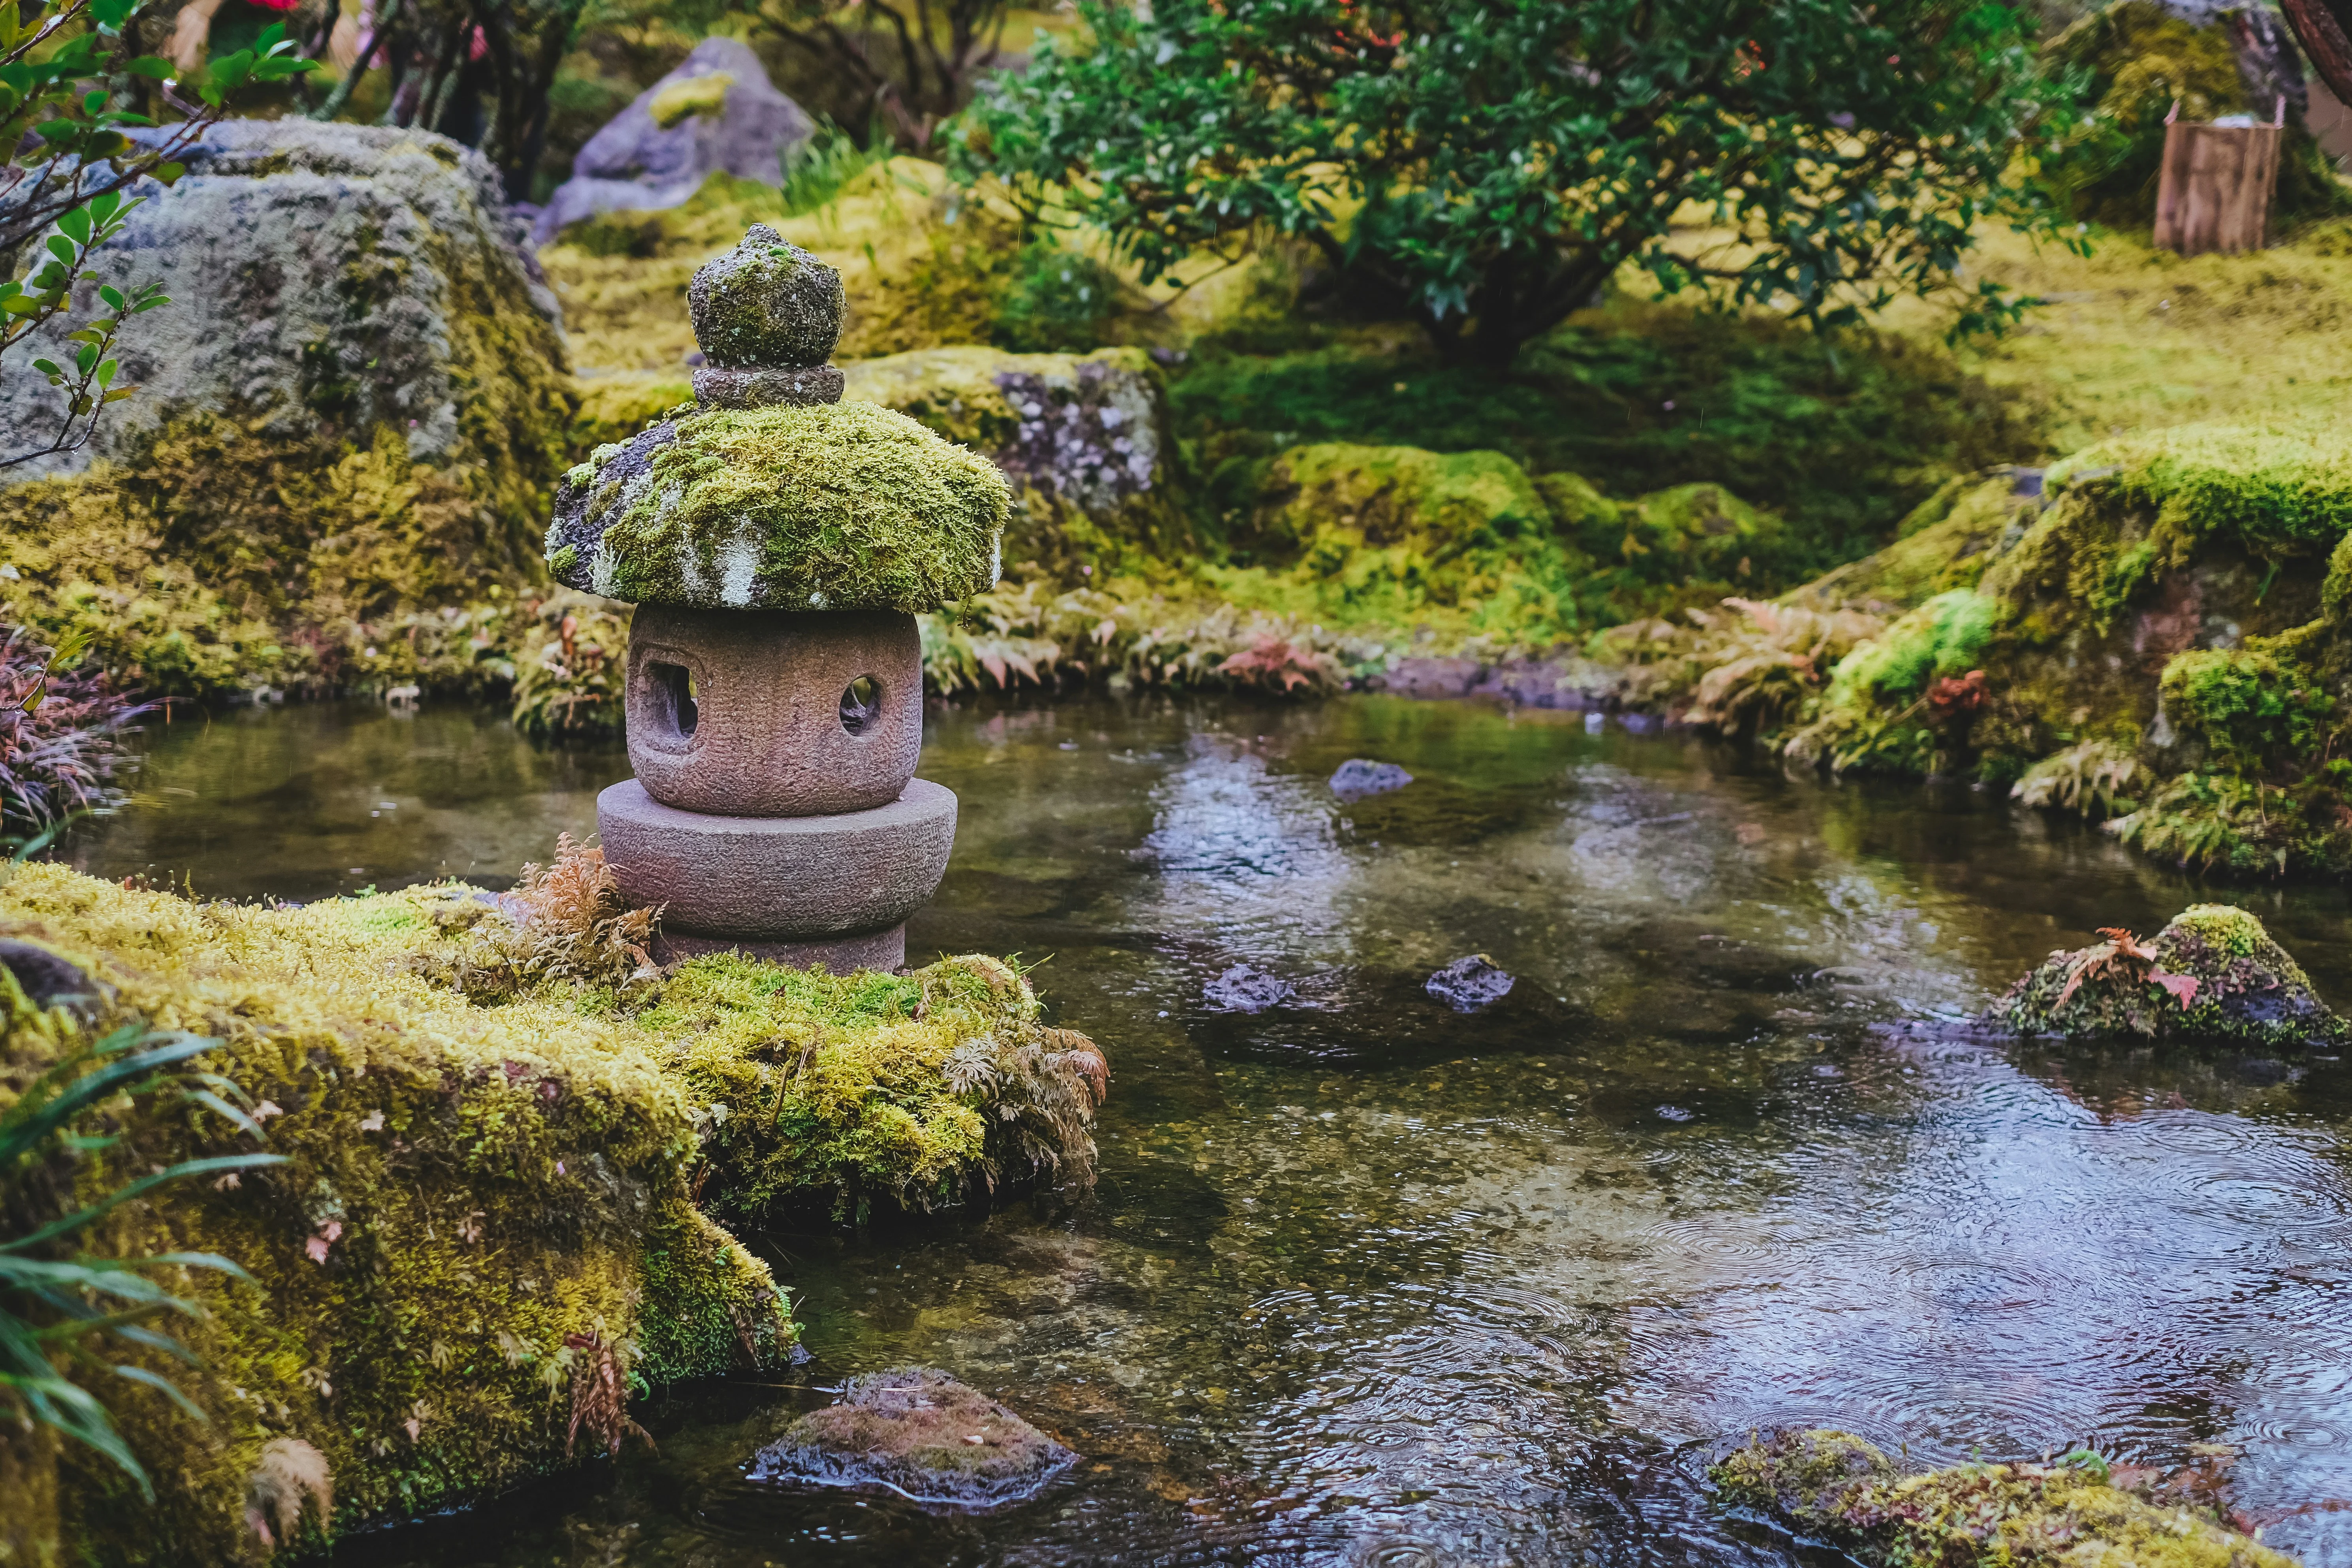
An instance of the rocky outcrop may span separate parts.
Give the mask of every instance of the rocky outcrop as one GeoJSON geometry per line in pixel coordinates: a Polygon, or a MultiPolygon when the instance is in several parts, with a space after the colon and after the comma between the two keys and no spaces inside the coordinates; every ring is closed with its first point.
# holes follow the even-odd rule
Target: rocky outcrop
{"type": "MultiPolygon", "coordinates": [[[[37,464],[16,477],[76,472],[100,459],[134,456],[158,429],[194,412],[231,415],[273,443],[299,442],[325,427],[362,447],[387,432],[413,463],[438,468],[481,464],[544,475],[554,465],[565,363],[559,306],[520,244],[493,168],[477,153],[433,133],[294,120],[217,123],[184,158],[189,172],[171,189],[146,185],[123,233],[97,253],[93,269],[119,287],[161,283],[172,304],[131,319],[119,336],[120,384],[136,384],[139,395],[111,410],[90,447],[37,464]]],[[[35,377],[0,381],[0,426],[29,431],[49,417],[56,395],[35,377]]]]}
{"type": "Polygon", "coordinates": [[[593,136],[574,159],[573,177],[557,188],[533,226],[534,243],[548,243],[570,224],[610,212],[666,210],[685,203],[714,172],[781,186],[782,153],[813,135],[814,126],[808,115],[772,85],[754,51],[737,38],[707,37],[677,66],[593,136]]]}
{"type": "Polygon", "coordinates": [[[1984,1026],[2005,1032],[2066,1037],[2137,1037],[2159,1040],[2222,1041],[2261,1049],[2293,1051],[2339,1047],[2352,1031],[2315,994],[2305,973],[2269,935],[2258,917],[2231,905],[2192,905],[2145,942],[2123,928],[2102,929],[2103,942],[2079,950],[2053,952],[2046,963],[2019,981],[1981,1016],[1984,1026]]]}
{"type": "Polygon", "coordinates": [[[1011,1410],[936,1369],[907,1366],[849,1379],[838,1402],[802,1417],[753,1458],[747,1473],[752,1480],[893,1492],[924,1504],[966,1511],[984,1510],[1030,1500],[1077,1462],[1079,1456],[1031,1425],[1011,1410]]]}

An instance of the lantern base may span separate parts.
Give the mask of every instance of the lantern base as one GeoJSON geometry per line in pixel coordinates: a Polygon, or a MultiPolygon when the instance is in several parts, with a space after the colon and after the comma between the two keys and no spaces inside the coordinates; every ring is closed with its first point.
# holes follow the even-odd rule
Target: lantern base
{"type": "Polygon", "coordinates": [[[747,941],[664,931],[656,939],[654,956],[665,969],[692,958],[716,952],[739,952],[748,956],[797,969],[821,967],[835,974],[845,974],[859,969],[893,972],[904,966],[906,960],[906,929],[903,923],[884,931],[796,942],[747,941]]]}
{"type": "Polygon", "coordinates": [[[928,781],[913,780],[896,801],[870,810],[803,817],[728,816],[679,810],[656,801],[632,778],[605,789],[598,797],[598,824],[606,860],[624,896],[635,906],[662,905],[665,931],[721,940],[727,945],[830,943],[892,931],[931,898],[945,873],[954,837],[958,804],[953,792],[928,781]]]}

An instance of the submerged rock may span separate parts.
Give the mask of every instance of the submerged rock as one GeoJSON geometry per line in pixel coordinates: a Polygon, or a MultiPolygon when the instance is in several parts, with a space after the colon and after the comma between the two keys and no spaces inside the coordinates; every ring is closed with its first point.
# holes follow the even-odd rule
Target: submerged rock
{"type": "Polygon", "coordinates": [[[1486,955],[1480,953],[1459,958],[1431,975],[1424,985],[1429,994],[1462,1013],[1473,1013],[1501,1000],[1511,991],[1515,978],[1494,963],[1486,955]]]}
{"type": "Polygon", "coordinates": [[[1712,1467],[1709,1473],[1727,1503],[1771,1515],[1802,1535],[1829,1541],[1867,1564],[1933,1563],[1957,1568],[1976,1564],[2095,1563],[2143,1568],[2292,1568],[2294,1561],[2222,1524],[2202,1510],[2159,1502],[2112,1485],[2106,1461],[2086,1454],[2072,1464],[1969,1464],[1906,1476],[1874,1446],[1846,1432],[1815,1429],[1777,1433],[1739,1448],[1712,1467]]]}
{"type": "Polygon", "coordinates": [[[2304,971],[2268,934],[2258,918],[2234,906],[2206,904],[2189,907],[2146,942],[2121,928],[2103,928],[2104,942],[2072,952],[2059,951],[1988,1008],[1979,1022],[1988,1027],[2018,1034],[2081,1037],[2132,1035],[2160,1040],[2225,1040],[2276,1050],[2342,1044],[2352,1029],[2316,996],[2304,971]]]}
{"type": "Polygon", "coordinates": [[[704,38],[681,63],[591,137],[573,161],[573,177],[557,188],[535,224],[533,241],[546,244],[569,224],[609,212],[657,210],[679,206],[715,172],[781,185],[782,153],[812,136],[814,123],[793,101],[773,87],[753,49],[734,37],[704,38]]]}
{"type": "Polygon", "coordinates": [[[1285,979],[1253,969],[1245,964],[1236,964],[1209,982],[1203,989],[1203,1000],[1212,1006],[1228,1012],[1256,1013],[1279,1005],[1294,997],[1295,988],[1285,979]]]}
{"type": "Polygon", "coordinates": [[[998,1508],[1034,1498],[1080,1458],[999,1403],[933,1368],[903,1367],[851,1378],[837,1403],[804,1415],[754,1457],[747,1472],[751,1479],[896,1492],[919,1503],[971,1510],[998,1508]]]}
{"type": "Polygon", "coordinates": [[[1342,763],[1329,780],[1329,788],[1344,800],[1351,801],[1403,788],[1412,782],[1412,775],[1400,765],[1364,759],[1350,759],[1342,763]]]}

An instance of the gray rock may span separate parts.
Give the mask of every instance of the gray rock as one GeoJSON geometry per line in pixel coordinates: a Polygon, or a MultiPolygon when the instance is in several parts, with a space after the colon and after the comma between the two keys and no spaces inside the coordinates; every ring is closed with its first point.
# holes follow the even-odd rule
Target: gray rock
{"type": "Polygon", "coordinates": [[[535,243],[547,243],[570,224],[612,211],[660,211],[684,204],[713,172],[781,186],[782,153],[810,138],[815,129],[808,115],[773,87],[752,49],[733,37],[709,37],[699,43],[682,63],[591,137],[573,162],[573,177],[556,189],[532,230],[535,243]],[[729,78],[722,108],[718,114],[689,113],[665,129],[656,119],[655,105],[667,89],[711,75],[729,78]]]}
{"type": "Polygon", "coordinates": [[[40,1010],[61,1007],[86,1020],[94,1016],[110,994],[110,988],[97,982],[73,963],[35,943],[16,939],[0,939],[0,968],[5,968],[28,1001],[40,1010]]]}
{"type": "Polygon", "coordinates": [[[1514,978],[1482,953],[1461,957],[1432,974],[1425,983],[1426,992],[1461,1013],[1473,1013],[1501,1000],[1513,987],[1514,978]]]}
{"type": "Polygon", "coordinates": [[[839,1402],[804,1415],[752,1458],[747,1473],[751,1480],[895,1492],[919,1503],[961,1510],[984,1510],[1029,1500],[1076,1464],[1079,1457],[1004,1406],[934,1368],[904,1367],[849,1379],[839,1402]]]}
{"type": "Polygon", "coordinates": [[[1362,759],[1350,759],[1342,763],[1329,780],[1329,788],[1344,800],[1351,801],[1403,788],[1412,782],[1412,775],[1400,765],[1362,759]]]}
{"type": "MultiPolygon", "coordinates": [[[[412,461],[439,467],[493,459],[485,438],[510,440],[513,458],[538,470],[549,462],[554,416],[535,429],[529,393],[512,385],[566,371],[560,308],[520,241],[493,168],[477,153],[431,132],[290,120],[216,123],[185,158],[189,173],[170,190],[143,181],[123,234],[99,251],[92,269],[121,288],[160,282],[173,303],[131,319],[119,336],[120,385],[137,385],[138,395],[112,408],[89,447],[12,470],[10,479],[81,471],[95,458],[131,456],[158,426],[194,410],[239,418],[261,437],[289,443],[329,426],[362,443],[380,428],[404,435],[412,461]],[[476,398],[501,399],[495,416],[467,418],[476,398]]],[[[55,419],[58,394],[35,375],[0,376],[0,429],[43,429],[55,419]]]]}
{"type": "Polygon", "coordinates": [[[1282,978],[1257,971],[1245,964],[1234,965],[1203,986],[1203,1000],[1211,1006],[1228,1012],[1256,1013],[1279,1005],[1294,996],[1294,987],[1282,978]]]}

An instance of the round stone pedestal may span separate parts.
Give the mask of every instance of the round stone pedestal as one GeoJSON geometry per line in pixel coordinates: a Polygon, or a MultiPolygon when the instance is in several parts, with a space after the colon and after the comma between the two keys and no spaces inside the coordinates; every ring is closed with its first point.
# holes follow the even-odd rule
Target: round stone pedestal
{"type": "Polygon", "coordinates": [[[898,800],[914,774],[921,742],[920,641],[914,616],[891,612],[794,613],[752,610],[698,610],[648,604],[637,607],[631,632],[625,699],[628,751],[634,770],[653,800],[683,811],[745,817],[793,817],[871,811],[898,800]]]}
{"type": "Polygon", "coordinates": [[[845,939],[893,939],[903,955],[903,921],[931,897],[944,874],[953,842],[958,801],[952,792],[929,781],[912,780],[896,800],[874,809],[818,816],[727,816],[677,809],[654,799],[634,778],[604,789],[598,798],[598,823],[604,854],[622,891],[633,906],[663,905],[662,928],[675,939],[710,939],[757,952],[757,943],[842,944],[845,939]]]}

